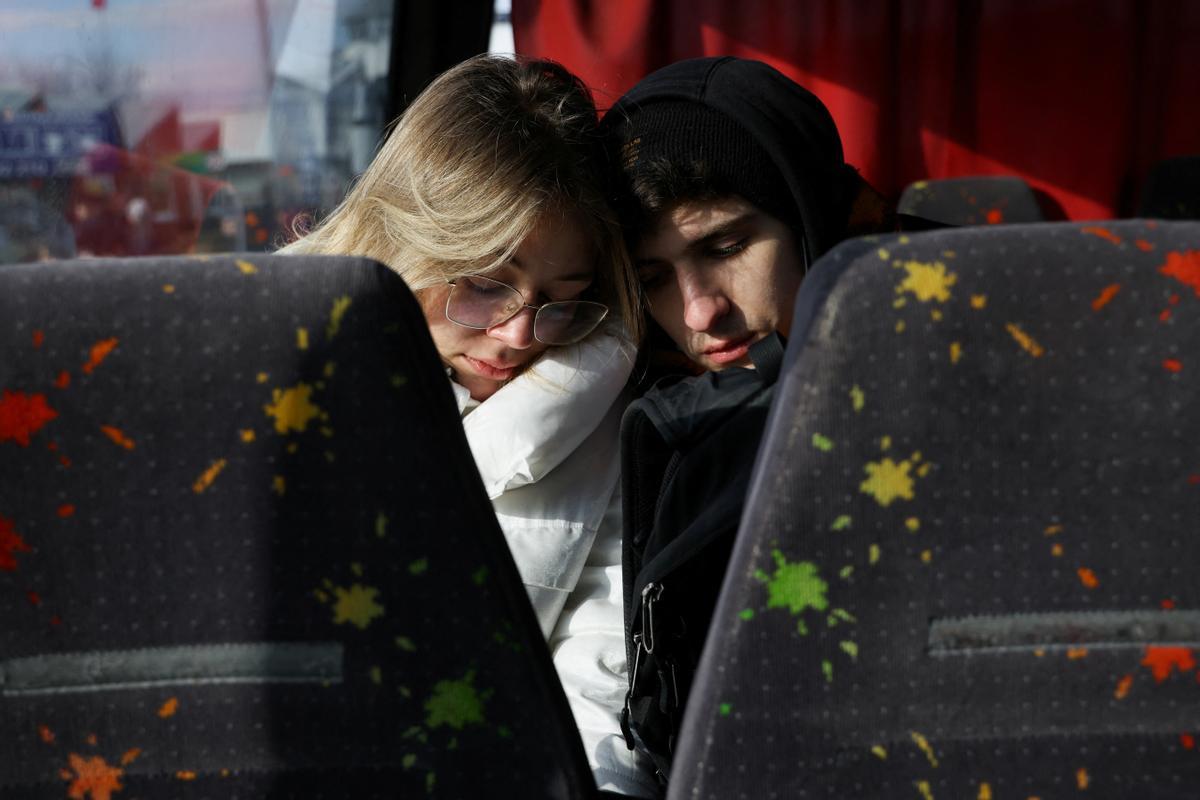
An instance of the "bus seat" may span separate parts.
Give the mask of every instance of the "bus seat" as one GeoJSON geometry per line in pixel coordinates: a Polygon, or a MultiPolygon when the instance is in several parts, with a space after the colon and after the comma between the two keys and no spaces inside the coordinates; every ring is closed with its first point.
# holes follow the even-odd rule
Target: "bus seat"
{"type": "Polygon", "coordinates": [[[1139,216],[1181,220],[1200,220],[1200,155],[1173,158],[1159,162],[1150,170],[1143,188],[1139,216]]]}
{"type": "Polygon", "coordinates": [[[930,221],[940,225],[971,226],[1007,223],[1026,223],[1043,221],[1045,217],[1033,190],[1023,179],[1013,176],[973,176],[969,177],[916,181],[905,188],[896,207],[898,214],[930,221]]]}
{"type": "Polygon", "coordinates": [[[1058,223],[958,229],[850,240],[823,257],[801,286],[788,348],[739,533],[685,717],[668,798],[1130,798],[1193,798],[1200,783],[1200,579],[1200,455],[1200,223],[1135,220],[1097,224],[1058,223]]]}
{"type": "Polygon", "coordinates": [[[586,797],[596,792],[565,698],[471,457],[451,393],[418,305],[398,275],[362,259],[239,255],[74,261],[0,267],[0,647],[0,796],[9,799],[209,798],[586,797]]]}

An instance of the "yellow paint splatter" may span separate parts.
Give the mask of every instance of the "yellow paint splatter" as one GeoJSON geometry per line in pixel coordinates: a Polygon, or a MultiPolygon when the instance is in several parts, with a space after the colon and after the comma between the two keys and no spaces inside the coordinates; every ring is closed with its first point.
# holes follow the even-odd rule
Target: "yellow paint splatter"
{"type": "Polygon", "coordinates": [[[256,435],[253,429],[245,429],[240,431],[239,435],[242,442],[249,443],[255,441],[256,435]]]}
{"type": "Polygon", "coordinates": [[[175,292],[175,286],[171,284],[164,284],[162,287],[162,291],[166,294],[171,294],[175,292]]]}
{"type": "Polygon", "coordinates": [[[886,760],[888,754],[886,750],[882,745],[876,745],[871,748],[871,752],[878,758],[882,760],[886,760]]]}
{"type": "Polygon", "coordinates": [[[944,258],[956,258],[956,252],[952,250],[946,250],[941,252],[944,258]]]}
{"type": "Polygon", "coordinates": [[[334,435],[334,431],[331,427],[325,426],[321,426],[319,429],[319,433],[323,436],[327,438],[332,438],[334,435]]]}
{"type": "Polygon", "coordinates": [[[1047,526],[1044,530],[1045,535],[1050,536],[1055,535],[1063,531],[1063,526],[1059,524],[1047,526]]]}
{"type": "Polygon", "coordinates": [[[179,706],[179,700],[175,697],[170,697],[157,709],[157,714],[160,718],[165,719],[172,717],[177,713],[179,706]]]}
{"type": "Polygon", "coordinates": [[[865,395],[861,388],[856,385],[851,388],[850,393],[852,403],[852,407],[856,413],[861,411],[865,405],[865,395]]]}
{"type": "Polygon", "coordinates": [[[921,552],[920,557],[922,562],[926,564],[931,563],[933,554],[931,550],[926,549],[921,552]]]}
{"type": "Polygon", "coordinates": [[[906,324],[904,320],[899,320],[895,325],[895,333],[902,333],[906,328],[906,324]]]}
{"type": "Polygon", "coordinates": [[[1076,772],[1076,782],[1079,790],[1085,790],[1088,788],[1090,781],[1088,771],[1084,768],[1079,768],[1076,772]]]}
{"type": "Polygon", "coordinates": [[[268,373],[264,372],[259,372],[256,376],[256,383],[262,384],[267,382],[269,378],[268,373]]]}
{"type": "Polygon", "coordinates": [[[970,299],[970,304],[973,309],[980,310],[985,309],[987,302],[987,295],[972,295],[970,299]]]}
{"type": "Polygon", "coordinates": [[[880,440],[880,447],[881,451],[886,451],[891,448],[892,440],[890,436],[884,435],[880,440]]]}
{"type": "Polygon", "coordinates": [[[914,517],[910,517],[905,520],[905,527],[911,532],[916,532],[920,527],[920,522],[918,518],[914,517]]]}
{"type": "Polygon", "coordinates": [[[950,289],[957,281],[957,274],[947,271],[945,264],[939,261],[930,263],[911,260],[903,263],[907,276],[896,288],[896,293],[911,292],[922,304],[930,301],[945,302],[950,299],[950,289]]]}
{"type": "Polygon", "coordinates": [[[372,666],[369,673],[370,679],[375,685],[382,685],[382,669],[378,666],[372,666]]]}
{"type": "Polygon", "coordinates": [[[286,480],[283,476],[277,475],[273,477],[272,485],[272,489],[277,495],[282,496],[286,493],[286,480]]]}
{"type": "Polygon", "coordinates": [[[388,521],[389,523],[388,517],[382,512],[378,512],[375,522],[375,533],[378,538],[383,538],[386,536],[388,521]]]}
{"type": "Polygon", "coordinates": [[[380,591],[376,588],[356,583],[347,588],[333,586],[335,599],[333,624],[349,623],[364,631],[373,620],[383,615],[385,608],[375,601],[380,591]]]}
{"type": "Polygon", "coordinates": [[[296,329],[296,345],[299,350],[307,350],[309,345],[309,340],[308,329],[301,327],[296,329]]]}
{"type": "Polygon", "coordinates": [[[927,462],[921,465],[917,470],[917,475],[922,478],[926,477],[932,468],[932,464],[927,462]]]}
{"type": "Polygon", "coordinates": [[[952,364],[957,364],[962,356],[962,344],[956,341],[951,343],[949,350],[950,359],[952,364]]]}
{"type": "Polygon", "coordinates": [[[932,309],[930,312],[930,316],[933,321],[940,321],[943,319],[943,315],[941,311],[937,309],[932,309]]]}
{"type": "Polygon", "coordinates": [[[977,796],[977,800],[993,800],[993,796],[990,785],[985,782],[980,784],[979,790],[977,796]]]}
{"type": "Polygon", "coordinates": [[[358,577],[362,577],[364,573],[363,565],[359,562],[352,562],[350,565],[350,569],[351,573],[358,577]]]}
{"type": "Polygon", "coordinates": [[[350,306],[352,301],[349,296],[342,296],[334,300],[330,315],[330,320],[327,326],[326,332],[327,338],[331,339],[338,333],[343,318],[350,306]]]}
{"type": "Polygon", "coordinates": [[[1043,347],[1035,340],[1018,326],[1012,323],[1007,323],[1006,329],[1022,348],[1031,355],[1036,358],[1042,356],[1045,352],[1043,347]]]}
{"type": "Polygon", "coordinates": [[[898,463],[889,458],[885,458],[878,462],[869,462],[864,468],[869,477],[860,484],[860,491],[872,495],[881,506],[886,507],[897,499],[913,500],[913,492],[914,480],[909,474],[913,464],[910,460],[904,460],[898,463]]]}
{"type": "Polygon", "coordinates": [[[328,361],[324,366],[323,370],[323,374],[325,378],[331,378],[335,375],[336,364],[332,361],[328,361]]]}
{"type": "Polygon", "coordinates": [[[913,741],[924,754],[930,763],[932,767],[936,768],[940,765],[932,747],[926,738],[921,733],[911,730],[910,734],[913,741]]]}
{"type": "Polygon", "coordinates": [[[901,244],[908,244],[910,241],[909,237],[905,235],[898,236],[898,242],[901,244]]]}
{"type": "Polygon", "coordinates": [[[891,257],[889,251],[883,248],[878,248],[877,253],[880,259],[886,261],[891,257]]]}
{"type": "Polygon", "coordinates": [[[200,494],[209,488],[227,465],[227,459],[221,458],[213,462],[201,475],[194,483],[192,488],[195,493],[200,494]]]}
{"type": "Polygon", "coordinates": [[[895,298],[892,304],[894,309],[899,309],[904,308],[907,304],[907,298],[903,297],[895,298]]]}
{"type": "Polygon", "coordinates": [[[935,800],[931,790],[930,783],[922,780],[914,783],[915,787],[920,794],[923,800],[935,800]]]}
{"type": "Polygon", "coordinates": [[[871,544],[868,549],[868,556],[869,564],[874,565],[880,560],[881,552],[881,547],[877,544],[871,544]]]}
{"type": "Polygon", "coordinates": [[[285,449],[288,454],[292,455],[298,452],[299,446],[297,442],[290,442],[285,449]]]}
{"type": "Polygon", "coordinates": [[[302,382],[283,391],[277,388],[273,390],[273,402],[264,406],[264,410],[268,416],[273,417],[276,432],[282,434],[292,431],[304,432],[309,422],[321,415],[321,409],[309,401],[314,388],[302,382]]]}
{"type": "Polygon", "coordinates": [[[258,271],[257,267],[248,261],[238,259],[235,263],[240,272],[245,275],[249,275],[256,274],[258,271]]]}

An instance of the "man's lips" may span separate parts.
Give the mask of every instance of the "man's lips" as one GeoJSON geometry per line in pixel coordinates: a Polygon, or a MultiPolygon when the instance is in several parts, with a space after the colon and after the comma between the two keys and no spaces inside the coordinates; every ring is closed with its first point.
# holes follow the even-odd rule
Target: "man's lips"
{"type": "Polygon", "coordinates": [[[478,359],[464,354],[463,358],[473,370],[480,376],[494,380],[507,380],[512,377],[516,370],[518,364],[507,364],[503,362],[497,362],[478,359]]]}
{"type": "Polygon", "coordinates": [[[719,343],[709,347],[702,351],[702,355],[709,360],[718,364],[728,364],[743,359],[747,354],[750,346],[754,341],[755,335],[751,334],[744,337],[719,343]]]}

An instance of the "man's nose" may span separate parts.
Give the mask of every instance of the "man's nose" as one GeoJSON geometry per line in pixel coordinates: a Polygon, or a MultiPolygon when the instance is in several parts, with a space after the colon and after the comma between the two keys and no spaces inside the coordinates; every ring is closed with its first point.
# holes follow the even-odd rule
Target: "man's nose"
{"type": "Polygon", "coordinates": [[[529,348],[535,340],[533,334],[536,310],[526,307],[504,322],[486,329],[487,335],[502,341],[510,348],[520,350],[529,348]]]}
{"type": "Polygon", "coordinates": [[[689,268],[678,269],[677,276],[683,300],[684,322],[689,329],[699,332],[706,332],[730,311],[730,303],[719,281],[714,280],[713,276],[707,275],[701,269],[689,268]]]}

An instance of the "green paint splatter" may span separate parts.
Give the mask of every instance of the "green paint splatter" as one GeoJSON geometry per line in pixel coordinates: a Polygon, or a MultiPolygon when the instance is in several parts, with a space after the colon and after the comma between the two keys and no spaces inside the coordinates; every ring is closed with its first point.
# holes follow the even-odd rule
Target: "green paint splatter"
{"type": "Polygon", "coordinates": [[[406,770],[415,765],[417,758],[415,754],[407,754],[402,757],[402,767],[406,770]]]}
{"type": "Polygon", "coordinates": [[[400,695],[405,698],[412,698],[412,691],[406,686],[401,685],[397,687],[397,690],[400,695]]]}
{"type": "Polygon", "coordinates": [[[507,739],[512,738],[513,735],[511,730],[506,726],[502,725],[497,728],[497,735],[502,738],[507,739]]]}
{"type": "Polygon", "coordinates": [[[469,671],[462,679],[455,681],[443,680],[434,685],[433,694],[423,705],[427,713],[426,724],[430,729],[446,725],[460,731],[467,723],[481,724],[484,722],[483,709],[483,699],[473,686],[474,671],[469,671]]]}
{"type": "Polygon", "coordinates": [[[856,385],[851,388],[850,393],[853,408],[856,413],[861,411],[865,404],[865,395],[861,388],[856,385]]]}
{"type": "Polygon", "coordinates": [[[392,388],[403,388],[408,382],[407,376],[400,374],[392,374],[390,381],[392,388]]]}
{"type": "Polygon", "coordinates": [[[402,733],[402,738],[407,739],[419,737],[422,735],[423,731],[419,726],[411,726],[402,733]]]}
{"type": "Polygon", "coordinates": [[[748,621],[754,618],[755,612],[753,608],[748,608],[742,610],[738,615],[741,620],[748,621]]]}
{"type": "Polygon", "coordinates": [[[472,580],[477,586],[481,586],[486,582],[488,575],[488,566],[482,566],[472,574],[472,580]]]}
{"type": "Polygon", "coordinates": [[[831,526],[831,530],[836,531],[844,530],[850,528],[852,524],[852,518],[848,515],[839,515],[833,522],[831,526]]]}
{"type": "Polygon", "coordinates": [[[827,583],[819,577],[817,566],[811,562],[805,561],[793,563],[788,562],[780,550],[771,551],[777,567],[773,576],[767,576],[762,570],[756,571],[756,577],[768,586],[768,608],[787,607],[791,614],[798,615],[808,608],[823,612],[828,606],[826,594],[828,587],[827,583]]]}
{"type": "Polygon", "coordinates": [[[342,319],[349,308],[352,301],[349,296],[342,296],[335,299],[331,310],[330,319],[326,329],[327,338],[332,339],[339,331],[342,319]]]}
{"type": "Polygon", "coordinates": [[[831,613],[832,616],[842,621],[850,623],[856,623],[856,618],[844,609],[838,608],[834,608],[831,613]]]}
{"type": "Polygon", "coordinates": [[[426,776],[426,789],[427,793],[432,794],[436,780],[435,772],[429,771],[426,776]]]}
{"type": "Polygon", "coordinates": [[[821,663],[822,672],[827,682],[832,683],[833,677],[833,665],[831,661],[827,660],[823,660],[821,663]]]}
{"type": "Polygon", "coordinates": [[[378,666],[372,666],[369,673],[370,679],[375,685],[381,685],[383,680],[382,675],[382,669],[378,666]]]}
{"type": "Polygon", "coordinates": [[[386,536],[388,521],[389,521],[387,517],[383,512],[378,512],[375,522],[375,533],[377,537],[382,538],[386,536]]]}
{"type": "Polygon", "coordinates": [[[868,551],[869,564],[874,565],[880,560],[881,554],[881,547],[877,544],[870,544],[868,551]]]}
{"type": "Polygon", "coordinates": [[[814,433],[812,437],[812,444],[818,449],[824,452],[828,452],[832,450],[834,445],[830,439],[818,433],[814,433]]]}
{"type": "Polygon", "coordinates": [[[416,652],[416,645],[407,637],[403,636],[398,636],[394,638],[395,644],[398,648],[407,652],[416,652]]]}
{"type": "Polygon", "coordinates": [[[844,580],[848,580],[852,576],[853,570],[853,565],[847,565],[842,568],[839,572],[839,577],[844,580]]]}
{"type": "Polygon", "coordinates": [[[427,571],[428,567],[428,558],[423,558],[411,563],[408,567],[409,572],[414,575],[420,575],[427,571]]]}
{"type": "Polygon", "coordinates": [[[852,641],[847,640],[839,642],[839,646],[843,652],[850,656],[850,658],[856,660],[859,652],[857,644],[852,641]]]}
{"type": "Polygon", "coordinates": [[[721,703],[719,706],[719,714],[722,716],[729,716],[732,711],[732,705],[729,703],[721,703]]]}

